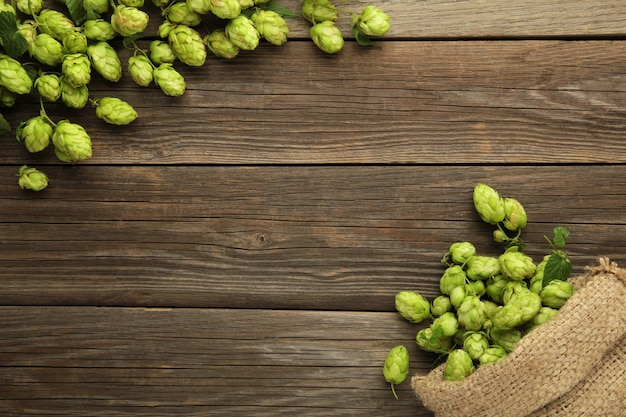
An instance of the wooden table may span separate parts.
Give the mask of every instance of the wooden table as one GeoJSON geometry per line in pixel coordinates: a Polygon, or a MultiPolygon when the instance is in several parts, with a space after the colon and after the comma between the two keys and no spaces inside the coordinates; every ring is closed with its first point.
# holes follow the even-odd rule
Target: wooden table
{"type": "MultiPolygon", "coordinates": [[[[380,371],[389,348],[404,343],[411,354],[411,374],[427,373],[433,357],[418,351],[413,339],[420,326],[407,323],[394,311],[394,294],[409,288],[433,299],[444,267],[439,261],[452,241],[471,240],[482,254],[498,254],[502,248],[491,240],[491,227],[479,220],[470,201],[474,184],[484,182],[521,201],[527,209],[526,250],[537,262],[550,249],[543,237],[559,224],[571,229],[567,250],[578,274],[601,255],[626,264],[626,42],[626,2],[593,0],[421,1],[382,0],[376,3],[392,17],[392,31],[374,47],[362,48],[349,38],[349,18],[344,15],[338,24],[348,39],[341,54],[321,54],[307,37],[307,24],[292,18],[290,40],[282,48],[265,44],[230,61],[210,57],[201,68],[179,67],[189,86],[182,98],[165,97],[156,87],[141,89],[126,75],[117,85],[95,78],[90,85],[92,97],[115,95],[135,105],[141,116],[131,126],[113,127],[96,119],[91,108],[69,112],[62,106],[46,106],[53,119],[69,118],[84,125],[93,139],[94,157],[76,165],[59,164],[52,151],[32,156],[9,135],[4,135],[0,164],[0,415],[12,416],[429,416],[406,382],[398,387],[399,400],[394,399],[380,371]],[[42,193],[21,191],[14,176],[22,163],[38,167],[48,174],[52,184],[42,193]]],[[[37,97],[32,93],[4,115],[14,124],[36,114],[37,97]]],[[[340,7],[357,12],[369,2],[349,0],[340,7]]],[[[300,1],[288,0],[280,2],[297,11],[300,1]]]]}

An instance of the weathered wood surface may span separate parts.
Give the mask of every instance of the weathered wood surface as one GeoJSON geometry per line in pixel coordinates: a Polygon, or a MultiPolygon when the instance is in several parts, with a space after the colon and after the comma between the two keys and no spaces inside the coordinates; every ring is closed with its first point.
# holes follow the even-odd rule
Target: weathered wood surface
{"type": "MultiPolygon", "coordinates": [[[[0,168],[0,414],[10,416],[189,416],[194,415],[243,416],[430,416],[404,383],[398,389],[400,400],[395,401],[380,372],[387,350],[400,342],[410,347],[412,373],[426,373],[433,358],[417,350],[413,342],[416,329],[393,312],[393,297],[398,290],[415,289],[430,297],[437,295],[441,256],[452,241],[469,239],[488,254],[501,250],[490,238],[491,229],[477,218],[471,203],[471,188],[481,180],[524,202],[531,222],[525,232],[528,252],[538,259],[549,249],[543,237],[559,224],[572,230],[567,249],[578,273],[602,255],[626,265],[626,150],[623,139],[626,110],[624,24],[626,3],[590,1],[417,1],[384,0],[378,3],[394,19],[391,33],[374,48],[362,49],[350,41],[339,56],[323,56],[307,39],[307,24],[292,21],[292,41],[280,48],[265,45],[230,62],[210,58],[204,68],[182,68],[189,87],[186,95],[176,99],[163,96],[157,88],[141,89],[126,79],[115,85],[96,80],[90,86],[95,97],[113,92],[136,106],[141,117],[130,127],[110,127],[98,121],[90,108],[68,114],[87,127],[94,144],[94,158],[74,166],[59,164],[50,152],[30,156],[11,136],[3,136],[0,168]],[[40,194],[17,189],[15,171],[22,162],[44,168],[52,185],[40,194]]],[[[34,94],[4,114],[13,123],[33,115],[34,94]]],[[[46,105],[53,118],[69,117],[64,107],[46,105]]],[[[346,1],[341,7],[356,11],[370,2],[346,1]]],[[[283,2],[296,9],[298,0],[283,2]]]]}

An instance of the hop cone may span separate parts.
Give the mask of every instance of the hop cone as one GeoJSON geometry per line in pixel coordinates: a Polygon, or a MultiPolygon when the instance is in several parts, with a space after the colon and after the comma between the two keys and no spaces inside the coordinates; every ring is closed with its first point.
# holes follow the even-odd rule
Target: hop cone
{"type": "MultiPolygon", "coordinates": [[[[531,278],[534,274],[536,270],[536,266],[530,256],[516,250],[509,249],[498,258],[502,272],[511,279],[517,281],[521,281],[527,278],[531,278]]],[[[515,247],[511,249],[516,249],[515,247]]]]}
{"type": "Polygon", "coordinates": [[[64,104],[68,107],[76,109],[82,109],[87,104],[89,97],[89,91],[87,85],[75,87],[65,78],[67,77],[61,77],[61,99],[64,104]]]}
{"type": "Polygon", "coordinates": [[[524,329],[527,333],[539,326],[547,322],[558,313],[558,309],[553,308],[549,307],[541,307],[538,313],[534,316],[525,324],[524,329]]]}
{"type": "Polygon", "coordinates": [[[508,281],[502,290],[502,304],[508,304],[510,303],[520,296],[527,294],[529,290],[525,281],[508,281]]]}
{"type": "Polygon", "coordinates": [[[179,2],[169,6],[167,13],[167,18],[171,23],[180,24],[186,25],[192,27],[199,25],[202,21],[202,15],[199,14],[190,9],[186,2],[179,2]]]}
{"type": "Polygon", "coordinates": [[[34,42],[28,45],[28,49],[31,56],[44,65],[53,66],[57,66],[61,64],[64,52],[62,43],[47,33],[39,33],[36,37],[34,42]]]}
{"type": "Polygon", "coordinates": [[[29,94],[34,83],[20,62],[4,54],[0,54],[0,84],[6,87],[10,91],[17,94],[29,94]]]}
{"type": "Polygon", "coordinates": [[[210,11],[211,7],[211,3],[210,0],[186,0],[187,7],[192,11],[195,13],[202,15],[206,14],[210,11]]]}
{"type": "Polygon", "coordinates": [[[160,38],[166,39],[169,35],[170,31],[178,24],[173,23],[169,20],[165,20],[162,24],[160,24],[158,28],[157,33],[160,38]]]}
{"type": "Polygon", "coordinates": [[[313,25],[310,29],[310,35],[312,40],[319,49],[327,53],[331,54],[339,52],[343,48],[344,42],[343,36],[339,28],[335,25],[333,21],[325,21],[313,25]]]}
{"type": "Polygon", "coordinates": [[[447,253],[443,260],[451,259],[453,263],[462,266],[466,264],[470,258],[476,255],[476,249],[474,245],[470,242],[463,241],[465,242],[455,242],[451,244],[447,253]]]}
{"type": "Polygon", "coordinates": [[[144,0],[120,0],[120,3],[126,6],[140,8],[144,6],[144,0]]]}
{"type": "Polygon", "coordinates": [[[467,295],[457,310],[457,314],[459,323],[465,330],[472,331],[477,331],[481,329],[487,319],[484,307],[479,297],[477,296],[467,295]]]}
{"type": "Polygon", "coordinates": [[[440,292],[445,295],[450,295],[453,289],[457,287],[462,286],[466,283],[467,279],[465,272],[461,266],[457,265],[454,265],[447,268],[440,279],[440,292]]]}
{"type": "Polygon", "coordinates": [[[451,381],[458,381],[464,379],[474,371],[474,367],[473,362],[468,353],[461,349],[455,349],[448,356],[444,369],[444,379],[451,381]]]}
{"type": "Polygon", "coordinates": [[[258,46],[260,39],[260,35],[254,26],[253,22],[250,19],[243,15],[239,15],[228,23],[225,28],[225,33],[234,45],[243,50],[253,50],[258,46]]]}
{"type": "Polygon", "coordinates": [[[89,39],[96,41],[108,41],[114,39],[117,35],[117,33],[113,27],[111,23],[103,19],[93,19],[91,20],[87,20],[83,25],[84,30],[83,31],[84,35],[89,39]]]}
{"type": "Polygon", "coordinates": [[[209,50],[215,55],[222,58],[230,59],[235,58],[238,54],[240,50],[237,46],[234,45],[226,35],[225,31],[222,29],[216,29],[204,37],[203,40],[209,50]]]}
{"type": "Polygon", "coordinates": [[[304,0],[302,3],[301,10],[302,16],[313,25],[325,21],[336,21],[338,17],[338,12],[333,3],[329,0],[304,0]]]}
{"type": "Polygon", "coordinates": [[[432,315],[436,317],[439,317],[445,313],[451,311],[452,305],[449,296],[441,295],[432,300],[430,311],[432,315]]]}
{"type": "Polygon", "coordinates": [[[561,308],[569,298],[573,295],[575,291],[571,284],[566,281],[558,280],[552,280],[541,290],[540,295],[543,305],[557,309],[561,308]]]}
{"type": "Polygon", "coordinates": [[[110,4],[109,0],[83,0],[83,4],[86,10],[90,9],[99,14],[103,14],[107,12],[109,10],[109,6],[110,4]]]}
{"type": "Polygon", "coordinates": [[[504,201],[505,218],[503,224],[505,228],[512,231],[516,231],[525,227],[527,223],[527,216],[524,208],[521,203],[517,200],[513,198],[504,198],[503,203],[504,201]]]}
{"type": "Polygon", "coordinates": [[[251,7],[255,5],[255,4],[254,0],[239,0],[240,5],[242,10],[244,10],[251,7]]]}
{"type": "Polygon", "coordinates": [[[17,139],[24,144],[27,150],[32,153],[40,152],[46,148],[50,143],[53,132],[53,128],[52,126],[45,117],[40,115],[40,116],[33,117],[21,123],[16,132],[17,139]]]}
{"type": "Polygon", "coordinates": [[[0,86],[0,106],[7,108],[9,108],[13,107],[16,101],[16,94],[10,91],[5,87],[1,85],[0,86]]]}
{"type": "Polygon", "coordinates": [[[262,36],[269,42],[275,45],[279,46],[286,42],[289,29],[285,20],[276,12],[268,10],[259,10],[251,16],[252,20],[261,36],[262,36]]]}
{"type": "Polygon", "coordinates": [[[355,15],[351,21],[351,25],[358,28],[362,34],[369,36],[382,36],[389,32],[390,28],[390,17],[382,10],[373,5],[369,5],[364,9],[360,15],[355,15]]]}
{"type": "Polygon", "coordinates": [[[213,14],[218,17],[222,19],[233,19],[240,15],[241,11],[241,6],[239,0],[210,0],[210,9],[213,14]]]}
{"type": "Polygon", "coordinates": [[[66,54],[82,53],[86,53],[87,48],[88,44],[87,37],[81,32],[74,31],[65,35],[62,40],[63,52],[66,54]]]}
{"type": "Polygon", "coordinates": [[[116,82],[120,80],[122,76],[122,65],[117,53],[114,48],[110,46],[107,42],[101,41],[88,47],[87,53],[95,70],[107,80],[109,81],[116,82]]]}
{"type": "Polygon", "coordinates": [[[30,19],[22,22],[18,24],[18,33],[22,35],[26,41],[30,44],[35,40],[37,34],[38,34],[35,21],[30,19]]]}
{"type": "Polygon", "coordinates": [[[473,193],[473,200],[475,208],[482,220],[490,224],[496,224],[503,221],[505,217],[504,202],[497,191],[485,184],[480,183],[475,186],[473,193]]]}
{"type": "Polygon", "coordinates": [[[398,345],[390,350],[385,360],[383,368],[383,373],[385,380],[391,384],[392,391],[396,399],[398,399],[394,386],[403,382],[409,374],[409,356],[408,351],[404,345],[398,345]]]}
{"type": "Polygon", "coordinates": [[[486,256],[473,256],[468,261],[466,267],[466,274],[469,279],[474,280],[487,280],[501,273],[501,269],[498,258],[486,256]]]}
{"type": "Polygon", "coordinates": [[[428,327],[420,330],[416,336],[416,343],[419,348],[425,351],[439,353],[447,353],[452,349],[453,343],[453,339],[450,337],[446,337],[441,334],[436,334],[432,327],[428,327]]]}
{"type": "Polygon", "coordinates": [[[539,312],[541,305],[541,297],[535,293],[528,291],[527,293],[516,298],[510,303],[498,308],[495,314],[491,320],[493,327],[498,329],[507,330],[512,329],[528,321],[539,312]]]}
{"type": "Polygon", "coordinates": [[[118,5],[111,16],[111,24],[114,30],[123,36],[131,36],[143,32],[147,26],[149,21],[149,15],[145,12],[135,7],[130,7],[123,5],[118,5]]]}
{"type": "Polygon", "coordinates": [[[43,74],[36,79],[34,84],[37,89],[38,93],[44,98],[52,102],[56,102],[61,96],[61,81],[59,77],[55,74],[43,74]]]}
{"type": "Polygon", "coordinates": [[[38,25],[37,26],[41,33],[48,34],[60,42],[66,34],[75,30],[75,26],[73,21],[62,13],[58,11],[50,9],[43,9],[37,18],[38,25]]]}
{"type": "Polygon", "coordinates": [[[150,60],[157,65],[165,63],[173,63],[176,61],[177,57],[171,45],[167,42],[160,40],[155,40],[150,42],[149,47],[150,56],[150,60]]]}
{"type": "Polygon", "coordinates": [[[463,343],[463,348],[469,355],[472,360],[478,360],[483,353],[489,348],[489,342],[486,336],[479,332],[471,332],[465,336],[463,343]]]}
{"type": "Polygon", "coordinates": [[[493,343],[503,348],[508,352],[511,352],[514,348],[517,342],[522,339],[522,332],[518,329],[500,329],[493,327],[489,332],[489,337],[493,343]]]}
{"type": "Polygon", "coordinates": [[[62,73],[66,81],[74,87],[78,87],[89,84],[91,77],[91,64],[88,57],[82,53],[77,53],[75,54],[65,55],[62,65],[62,73]]]}
{"type": "Polygon", "coordinates": [[[543,287],[543,282],[545,267],[551,255],[545,255],[541,262],[537,266],[534,274],[529,283],[529,289],[534,292],[538,294],[540,293],[543,287]]]}
{"type": "Polygon", "coordinates": [[[35,191],[40,191],[44,189],[48,186],[48,178],[45,173],[34,168],[31,168],[25,165],[19,168],[18,178],[18,184],[21,189],[29,189],[35,191]]]}
{"type": "Polygon", "coordinates": [[[503,290],[507,284],[510,280],[509,278],[502,274],[491,277],[487,280],[486,293],[488,297],[492,300],[497,303],[503,303],[502,296],[503,290]]]}
{"type": "Polygon", "coordinates": [[[119,125],[126,125],[134,121],[138,115],[134,108],[128,103],[118,98],[110,97],[105,97],[95,101],[96,107],[95,113],[97,117],[110,124],[119,125]]]}
{"type": "Polygon", "coordinates": [[[430,304],[425,298],[416,292],[410,291],[399,291],[395,297],[395,307],[402,317],[413,323],[419,323],[430,316],[430,304]]]}
{"type": "Polygon", "coordinates": [[[171,96],[180,96],[184,94],[186,87],[185,80],[181,74],[173,68],[172,64],[161,64],[160,66],[154,69],[153,74],[155,84],[160,87],[164,94],[171,96]]]}
{"type": "Polygon", "coordinates": [[[43,0],[16,0],[15,4],[18,10],[25,14],[33,16],[39,14],[43,8],[43,0]]]}
{"type": "Polygon", "coordinates": [[[457,332],[459,327],[457,318],[455,314],[451,312],[447,312],[439,316],[432,322],[430,327],[434,333],[437,329],[441,329],[441,335],[445,337],[450,337],[454,336],[457,332]]]}
{"type": "Polygon", "coordinates": [[[128,61],[128,69],[131,76],[135,83],[139,85],[144,87],[149,86],[153,79],[153,67],[150,61],[146,56],[142,55],[136,55],[130,57],[128,61]]]}
{"type": "Polygon", "coordinates": [[[480,365],[484,365],[496,362],[506,357],[508,353],[505,349],[500,346],[491,346],[485,350],[478,360],[479,360],[480,365]]]}
{"type": "Polygon", "coordinates": [[[169,43],[174,53],[180,61],[189,66],[202,66],[205,62],[207,56],[206,47],[200,34],[193,28],[183,25],[178,25],[170,31],[168,38],[169,43]]]}
{"type": "Polygon", "coordinates": [[[67,162],[76,162],[92,157],[92,152],[91,139],[83,127],[77,124],[69,122],[68,120],[63,120],[57,123],[52,139],[57,157],[62,161],[67,162]]]}

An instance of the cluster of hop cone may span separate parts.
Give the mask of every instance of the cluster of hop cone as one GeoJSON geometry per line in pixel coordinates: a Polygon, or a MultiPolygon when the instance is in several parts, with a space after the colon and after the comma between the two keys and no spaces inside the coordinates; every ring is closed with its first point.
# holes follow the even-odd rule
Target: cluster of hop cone
{"type": "MultiPolygon", "coordinates": [[[[209,52],[220,58],[233,59],[242,51],[255,49],[263,39],[279,47],[287,41],[289,28],[285,18],[300,17],[311,23],[310,34],[312,40],[324,53],[338,53],[344,45],[343,35],[335,24],[341,13],[330,0],[303,0],[300,11],[294,12],[272,0],[151,0],[151,5],[160,9],[162,21],[158,26],[157,35],[145,49],[136,43],[145,35],[151,15],[144,10],[144,0],[65,0],[66,11],[48,8],[43,0],[15,0],[10,4],[3,2],[0,6],[0,29],[5,34],[0,59],[0,105],[5,108],[13,106],[18,96],[28,94],[35,89],[41,99],[41,106],[33,117],[20,123],[16,130],[16,137],[30,153],[41,152],[51,144],[59,160],[70,164],[92,157],[91,138],[81,125],[67,120],[53,121],[45,111],[44,102],[61,102],[70,109],[81,109],[90,104],[94,106],[96,116],[107,123],[121,126],[131,123],[139,116],[131,104],[116,97],[90,97],[89,84],[94,72],[109,82],[118,82],[122,77],[125,66],[130,76],[137,85],[145,87],[155,84],[166,96],[183,96],[187,87],[183,74],[174,65],[203,66],[209,52]],[[132,51],[125,65],[111,41],[123,39],[123,47],[132,51]],[[214,27],[206,33],[200,33],[201,27],[214,27]]],[[[371,44],[371,38],[385,35],[390,29],[390,17],[375,5],[369,5],[359,13],[349,12],[352,31],[360,46],[371,44]]],[[[48,185],[46,174],[28,166],[18,175],[20,187],[40,191],[48,185]]],[[[5,118],[0,115],[0,134],[12,131],[5,118]]]]}

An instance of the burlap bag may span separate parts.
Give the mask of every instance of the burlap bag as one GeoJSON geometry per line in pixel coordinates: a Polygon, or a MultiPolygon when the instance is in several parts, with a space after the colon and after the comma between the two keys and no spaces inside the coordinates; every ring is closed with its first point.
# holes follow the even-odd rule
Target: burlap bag
{"type": "Polygon", "coordinates": [[[577,291],[554,318],[523,338],[506,358],[496,363],[479,368],[465,380],[455,382],[443,380],[443,364],[426,375],[415,375],[410,382],[420,401],[438,417],[537,417],[550,416],[573,417],[583,416],[596,417],[626,417],[626,272],[603,257],[598,267],[586,267],[585,274],[570,280],[577,291]]]}

